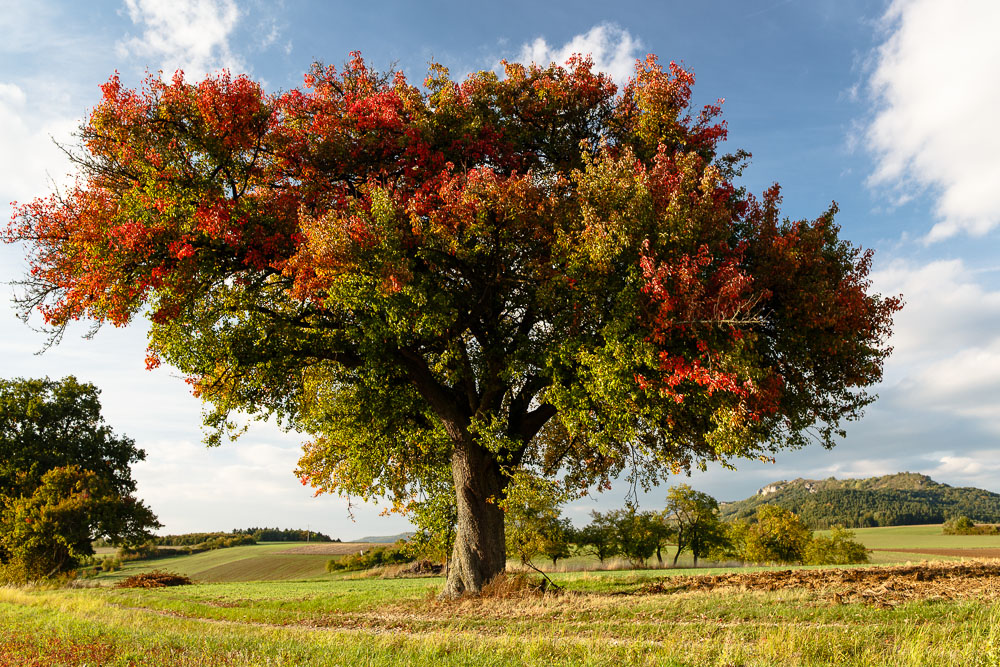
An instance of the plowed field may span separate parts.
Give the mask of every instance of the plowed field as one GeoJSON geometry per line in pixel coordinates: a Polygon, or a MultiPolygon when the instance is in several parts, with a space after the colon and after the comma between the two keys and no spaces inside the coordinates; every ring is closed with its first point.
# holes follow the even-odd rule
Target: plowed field
{"type": "Polygon", "coordinates": [[[673,577],[647,585],[640,592],[647,594],[673,593],[683,591],[712,591],[723,589],[776,591],[781,589],[798,588],[814,590],[835,603],[861,602],[884,608],[913,600],[940,599],[1000,599],[1000,560],[983,562],[931,563],[904,566],[831,569],[788,570],[673,577]]]}
{"type": "Polygon", "coordinates": [[[306,555],[344,555],[355,554],[362,550],[367,551],[376,547],[386,547],[391,545],[376,543],[347,543],[330,542],[326,543],[316,543],[296,546],[277,553],[285,554],[306,555]]]}

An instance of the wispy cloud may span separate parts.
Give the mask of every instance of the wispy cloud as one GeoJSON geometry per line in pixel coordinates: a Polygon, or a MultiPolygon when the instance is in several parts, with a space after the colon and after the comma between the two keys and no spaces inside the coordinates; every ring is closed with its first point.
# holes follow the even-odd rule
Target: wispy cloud
{"type": "Polygon", "coordinates": [[[945,3],[934,0],[893,0],[883,19],[887,39],[876,52],[869,90],[878,109],[865,134],[877,162],[869,184],[896,190],[895,197],[926,189],[935,194],[937,221],[924,240],[932,242],[963,233],[982,235],[1000,224],[1000,135],[994,114],[1000,105],[1000,41],[1000,4],[993,0],[957,0],[945,3]]]}
{"type": "Polygon", "coordinates": [[[144,30],[140,36],[133,36],[118,44],[121,55],[148,59],[147,64],[169,73],[181,69],[191,78],[200,78],[207,73],[224,68],[236,71],[244,71],[247,65],[232,51],[230,38],[241,16],[234,0],[125,0],[130,19],[144,30]]]}
{"type": "Polygon", "coordinates": [[[544,37],[537,37],[534,41],[522,45],[518,54],[513,60],[526,64],[534,63],[544,66],[553,62],[563,65],[573,54],[590,55],[593,59],[596,69],[607,73],[621,86],[634,74],[636,60],[640,57],[642,45],[639,39],[633,36],[626,30],[612,23],[603,23],[593,27],[585,33],[576,35],[561,46],[550,45],[544,37]]]}

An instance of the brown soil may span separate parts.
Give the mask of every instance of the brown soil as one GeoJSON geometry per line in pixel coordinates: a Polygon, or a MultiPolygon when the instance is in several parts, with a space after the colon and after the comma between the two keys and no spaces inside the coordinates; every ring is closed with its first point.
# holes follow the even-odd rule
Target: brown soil
{"type": "Polygon", "coordinates": [[[996,561],[951,563],[928,563],[904,566],[833,569],[808,569],[671,577],[647,585],[639,592],[647,594],[659,594],[686,591],[712,591],[718,589],[733,589],[749,591],[773,591],[798,588],[818,591],[821,596],[835,603],[861,602],[884,608],[889,608],[901,603],[914,600],[971,598],[980,599],[1000,599],[1000,562],[996,561]]]}
{"type": "Polygon", "coordinates": [[[326,543],[317,543],[301,545],[284,550],[276,553],[285,554],[328,555],[344,555],[355,554],[362,550],[367,551],[374,548],[392,546],[387,544],[373,543],[347,543],[330,542],[326,543]]]}
{"type": "Polygon", "coordinates": [[[935,555],[979,558],[1000,559],[1000,548],[909,548],[901,549],[880,548],[872,550],[877,551],[886,551],[898,553],[910,553],[928,555],[935,555]]]}

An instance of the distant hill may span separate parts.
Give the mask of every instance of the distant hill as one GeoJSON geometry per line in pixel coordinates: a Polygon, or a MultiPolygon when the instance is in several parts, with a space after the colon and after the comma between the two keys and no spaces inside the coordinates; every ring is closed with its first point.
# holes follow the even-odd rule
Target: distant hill
{"type": "Polygon", "coordinates": [[[832,477],[824,480],[799,479],[775,482],[762,488],[752,497],[737,502],[719,503],[723,519],[751,518],[759,505],[774,504],[794,511],[813,528],[822,529],[838,524],[848,527],[862,527],[940,523],[952,517],[963,515],[981,523],[1000,523],[1000,494],[969,487],[954,487],[936,482],[926,475],[906,472],[880,477],[838,480],[832,477]]]}
{"type": "Polygon", "coordinates": [[[415,533],[411,531],[394,535],[386,536],[366,536],[353,541],[360,543],[364,543],[393,544],[400,540],[409,540],[415,533]]]}

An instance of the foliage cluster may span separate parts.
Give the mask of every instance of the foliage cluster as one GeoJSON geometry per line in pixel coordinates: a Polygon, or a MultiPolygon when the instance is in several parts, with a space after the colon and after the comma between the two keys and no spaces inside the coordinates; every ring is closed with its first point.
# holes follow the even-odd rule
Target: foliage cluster
{"type": "Polygon", "coordinates": [[[231,534],[242,535],[250,535],[258,542],[306,541],[315,542],[340,542],[340,538],[334,539],[324,533],[307,529],[289,529],[252,527],[243,529],[234,529],[231,534]]]}
{"type": "Polygon", "coordinates": [[[715,559],[737,559],[745,562],[760,563],[846,564],[868,562],[867,551],[863,545],[853,539],[856,534],[839,526],[833,528],[829,537],[813,536],[812,532],[802,519],[786,508],[775,505],[760,505],[752,520],[737,519],[724,524],[725,537],[711,553],[715,559]]]}
{"type": "Polygon", "coordinates": [[[942,526],[942,533],[946,535],[996,535],[1000,534],[1000,526],[996,525],[977,525],[968,517],[964,515],[947,520],[942,526]]]}
{"type": "Polygon", "coordinates": [[[377,547],[366,550],[361,550],[357,553],[346,555],[336,559],[332,559],[327,562],[327,572],[362,570],[383,566],[403,564],[413,562],[415,558],[411,550],[404,545],[393,545],[395,546],[377,547]]]}
{"type": "Polygon", "coordinates": [[[160,526],[153,512],[133,496],[136,486],[131,477],[131,465],[146,456],[130,438],[116,435],[101,417],[97,389],[70,376],[61,381],[24,379],[0,380],[0,578],[16,581],[45,579],[71,570],[94,553],[93,541],[100,537],[119,544],[133,544],[149,538],[151,529],[160,526]]]}
{"type": "Polygon", "coordinates": [[[180,536],[166,536],[168,546],[173,542],[168,538],[177,538],[175,542],[184,545],[173,548],[162,548],[160,538],[148,541],[142,544],[122,546],[118,552],[118,557],[124,560],[143,560],[162,557],[194,554],[219,549],[257,544],[256,539],[250,534],[205,533],[194,533],[180,536]],[[193,542],[194,538],[201,541],[193,542]]]}

